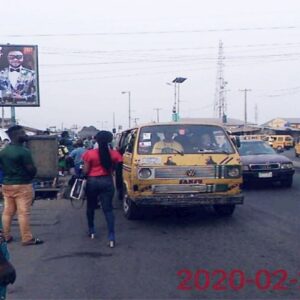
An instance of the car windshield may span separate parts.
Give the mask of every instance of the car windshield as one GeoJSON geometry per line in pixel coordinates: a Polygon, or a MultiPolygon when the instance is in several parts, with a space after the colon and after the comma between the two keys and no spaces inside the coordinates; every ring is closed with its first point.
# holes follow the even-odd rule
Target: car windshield
{"type": "Polygon", "coordinates": [[[178,124],[174,125],[166,125],[146,126],[141,128],[138,141],[138,154],[178,154],[183,155],[188,154],[211,153],[234,153],[234,149],[228,137],[222,128],[222,127],[210,125],[197,125],[178,124]]]}
{"type": "Polygon", "coordinates": [[[238,149],[241,156],[251,155],[270,154],[274,154],[276,153],[267,143],[262,141],[246,142],[241,141],[241,144],[239,149],[238,149]]]}

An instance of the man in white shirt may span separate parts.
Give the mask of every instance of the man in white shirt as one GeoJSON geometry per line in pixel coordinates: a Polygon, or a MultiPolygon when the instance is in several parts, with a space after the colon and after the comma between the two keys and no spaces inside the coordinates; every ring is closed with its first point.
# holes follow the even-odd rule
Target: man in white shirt
{"type": "Polygon", "coordinates": [[[0,71],[0,89],[2,96],[2,101],[12,101],[13,103],[24,102],[32,102],[36,101],[35,72],[29,69],[22,66],[24,59],[22,51],[18,50],[12,50],[8,52],[7,58],[9,66],[6,68],[0,71]]]}

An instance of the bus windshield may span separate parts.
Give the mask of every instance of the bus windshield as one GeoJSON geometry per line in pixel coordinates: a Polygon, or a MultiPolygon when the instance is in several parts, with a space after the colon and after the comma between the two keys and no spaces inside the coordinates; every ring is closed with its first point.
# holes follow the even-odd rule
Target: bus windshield
{"type": "Polygon", "coordinates": [[[187,154],[212,153],[221,153],[230,154],[235,152],[228,137],[222,128],[218,126],[208,125],[197,125],[178,124],[174,125],[166,125],[146,126],[141,128],[138,141],[138,154],[178,154],[182,155],[187,154]]]}

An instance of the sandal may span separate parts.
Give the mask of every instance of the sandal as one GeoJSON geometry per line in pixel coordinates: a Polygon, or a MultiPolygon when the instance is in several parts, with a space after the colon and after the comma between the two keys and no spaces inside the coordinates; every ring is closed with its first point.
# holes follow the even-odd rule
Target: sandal
{"type": "Polygon", "coordinates": [[[26,242],[22,242],[23,247],[24,246],[33,245],[39,245],[44,243],[44,241],[37,238],[32,238],[32,239],[26,242]]]}

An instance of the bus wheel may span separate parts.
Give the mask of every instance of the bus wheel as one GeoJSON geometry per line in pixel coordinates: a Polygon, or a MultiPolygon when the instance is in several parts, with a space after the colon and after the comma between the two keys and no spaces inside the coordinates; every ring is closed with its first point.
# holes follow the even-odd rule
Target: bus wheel
{"type": "Polygon", "coordinates": [[[125,217],[129,220],[135,220],[140,218],[141,216],[140,208],[138,207],[137,206],[129,197],[126,189],[125,188],[123,195],[123,210],[125,217]]]}
{"type": "Polygon", "coordinates": [[[217,215],[222,216],[231,216],[233,213],[235,209],[235,204],[220,205],[222,204],[218,205],[213,205],[214,209],[217,214],[217,215]]]}

